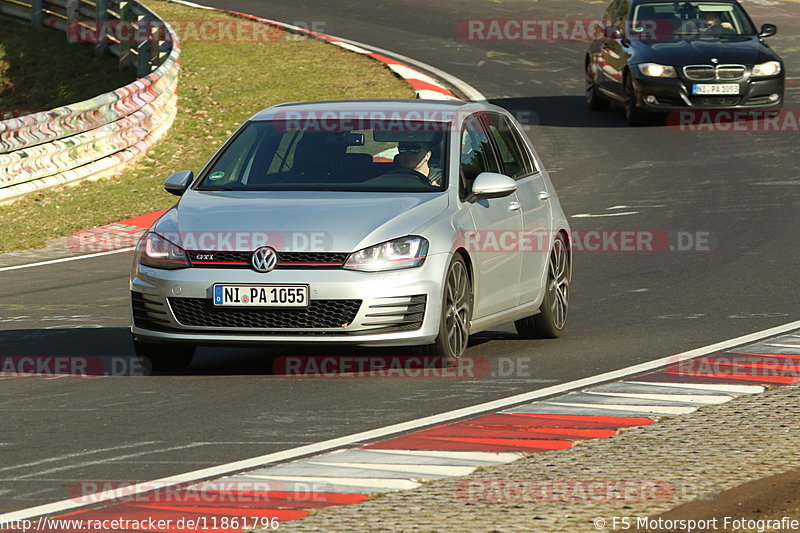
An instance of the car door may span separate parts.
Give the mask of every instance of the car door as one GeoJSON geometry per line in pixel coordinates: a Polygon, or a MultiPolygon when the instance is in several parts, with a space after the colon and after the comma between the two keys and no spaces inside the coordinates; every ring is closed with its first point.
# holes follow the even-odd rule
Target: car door
{"type": "Polygon", "coordinates": [[[607,34],[601,46],[601,69],[604,88],[617,95],[622,96],[622,77],[624,69],[630,56],[628,43],[626,41],[628,11],[630,4],[630,0],[621,0],[614,5],[611,15],[613,19],[609,28],[618,30],[617,32],[607,34]]]}
{"type": "MultiPolygon", "coordinates": [[[[480,318],[512,308],[518,304],[522,260],[512,243],[522,229],[522,217],[519,200],[515,192],[507,197],[473,200],[465,202],[476,230],[466,237],[466,245],[474,262],[474,295],[473,318],[480,318]]],[[[482,172],[501,172],[486,126],[479,115],[474,115],[465,120],[461,133],[460,184],[459,194],[462,202],[467,201],[475,179],[482,172]]]]}
{"type": "Polygon", "coordinates": [[[496,146],[503,172],[517,181],[517,195],[521,208],[523,233],[517,244],[521,257],[522,264],[518,305],[534,301],[540,296],[542,289],[542,279],[547,260],[549,248],[551,226],[551,211],[549,203],[550,193],[547,189],[544,179],[528,149],[527,145],[522,137],[523,133],[505,116],[493,113],[488,115],[488,130],[496,146]]]}

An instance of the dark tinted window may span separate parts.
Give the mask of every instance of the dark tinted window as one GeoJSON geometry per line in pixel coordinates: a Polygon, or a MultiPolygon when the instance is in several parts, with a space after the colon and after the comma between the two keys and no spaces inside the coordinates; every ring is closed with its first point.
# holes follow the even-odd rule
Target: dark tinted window
{"type": "Polygon", "coordinates": [[[523,140],[519,138],[519,134],[506,117],[492,113],[489,117],[489,131],[496,144],[503,168],[503,173],[516,179],[532,174],[534,170],[534,166],[529,156],[523,140]]]}
{"type": "Polygon", "coordinates": [[[460,194],[463,199],[471,189],[476,177],[482,172],[501,172],[490,142],[488,134],[481,120],[476,115],[466,119],[461,135],[461,156],[460,160],[461,180],[460,194]]]}

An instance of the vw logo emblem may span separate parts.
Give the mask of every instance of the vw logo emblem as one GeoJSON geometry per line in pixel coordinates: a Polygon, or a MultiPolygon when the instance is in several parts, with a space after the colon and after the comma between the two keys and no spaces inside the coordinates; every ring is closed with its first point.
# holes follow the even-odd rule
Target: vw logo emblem
{"type": "Polygon", "coordinates": [[[716,58],[711,58],[711,60],[710,61],[715,64],[716,64],[720,61],[716,58]]]}
{"type": "Polygon", "coordinates": [[[251,264],[256,271],[264,273],[268,272],[274,269],[277,263],[277,253],[272,247],[262,247],[255,250],[251,258],[251,264]]]}

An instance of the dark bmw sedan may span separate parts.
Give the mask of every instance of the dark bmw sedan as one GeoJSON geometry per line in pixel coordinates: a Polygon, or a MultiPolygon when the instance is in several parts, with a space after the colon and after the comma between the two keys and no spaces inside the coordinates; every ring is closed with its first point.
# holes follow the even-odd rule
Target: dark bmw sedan
{"type": "Polygon", "coordinates": [[[604,14],[604,31],[590,44],[585,60],[587,102],[593,111],[606,108],[611,100],[623,103],[627,120],[632,126],[647,123],[650,114],[689,109],[743,109],[776,110],[782,107],[785,75],[783,61],[763,40],[776,33],[775,25],[765,24],[758,30],[737,0],[667,2],[656,0],[614,0],[604,14]]]}

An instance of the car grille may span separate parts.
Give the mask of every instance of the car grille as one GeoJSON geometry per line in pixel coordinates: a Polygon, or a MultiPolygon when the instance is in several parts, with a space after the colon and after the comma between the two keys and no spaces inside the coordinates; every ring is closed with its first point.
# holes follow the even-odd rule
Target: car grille
{"type": "Polygon", "coordinates": [[[717,78],[721,80],[736,80],[741,79],[744,75],[745,71],[745,67],[741,65],[722,65],[717,68],[717,78]]]}
{"type": "Polygon", "coordinates": [[[133,321],[136,326],[144,329],[159,330],[163,329],[170,324],[166,307],[163,303],[149,298],[145,295],[141,293],[132,291],[131,296],[133,321]]]}
{"type": "Polygon", "coordinates": [[[336,328],[345,334],[344,327],[352,323],[361,305],[362,300],[311,300],[307,308],[299,309],[276,309],[219,307],[214,306],[210,298],[168,298],[169,304],[177,321],[184,326],[211,328],[232,328],[297,329],[336,328]]]}
{"type": "Polygon", "coordinates": [[[692,105],[696,107],[717,107],[734,106],[738,105],[741,99],[739,96],[704,96],[698,97],[696,96],[691,98],[692,105]]]}
{"type": "Polygon", "coordinates": [[[414,295],[416,296],[382,298],[371,304],[366,312],[364,321],[360,325],[359,331],[353,333],[358,335],[383,333],[399,331],[412,331],[422,327],[425,312],[426,300],[426,295],[414,295]]]}
{"type": "Polygon", "coordinates": [[[691,65],[683,68],[684,75],[690,80],[699,81],[707,81],[724,80],[728,81],[741,79],[745,73],[745,69],[744,65],[721,65],[717,66],[707,65],[691,65]]]}
{"type": "MultiPolygon", "coordinates": [[[[337,269],[342,267],[349,254],[337,252],[278,252],[278,261],[275,269],[337,269]]],[[[217,251],[189,251],[189,259],[193,267],[200,268],[240,268],[245,269],[252,268],[250,263],[252,252],[228,251],[221,252],[217,251]]]]}

